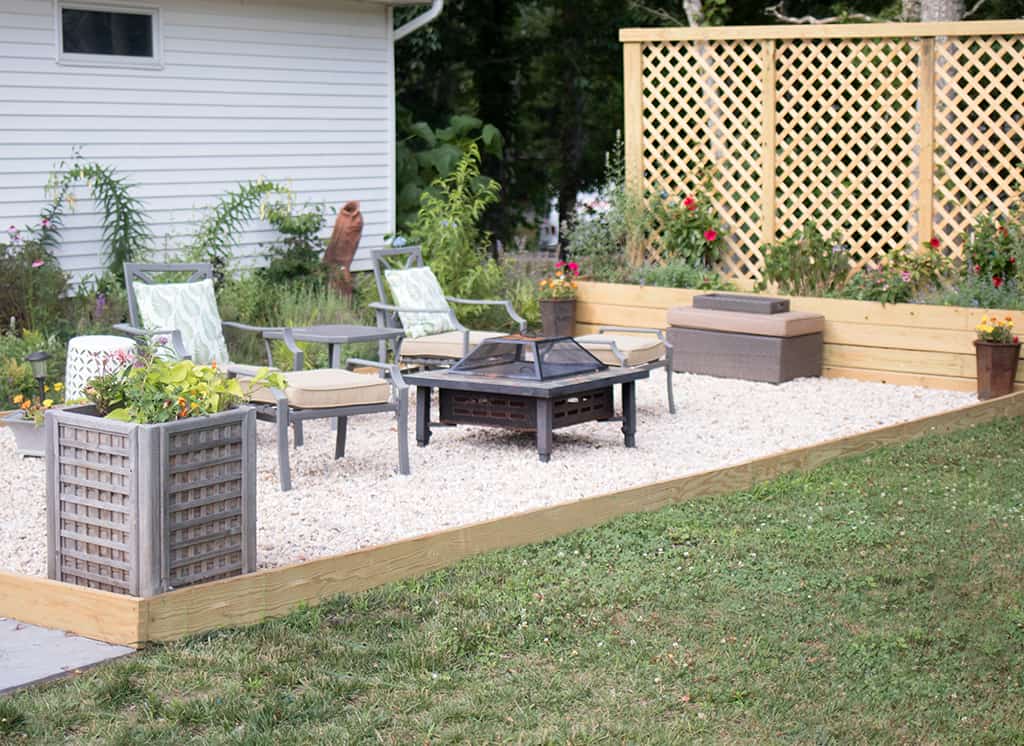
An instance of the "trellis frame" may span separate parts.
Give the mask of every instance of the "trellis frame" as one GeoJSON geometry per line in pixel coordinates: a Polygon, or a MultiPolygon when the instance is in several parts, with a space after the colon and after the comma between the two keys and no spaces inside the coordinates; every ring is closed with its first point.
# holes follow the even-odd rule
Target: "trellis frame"
{"type": "MultiPolygon", "coordinates": [[[[936,236],[948,256],[961,256],[960,237],[982,211],[1003,213],[1016,201],[1024,160],[1024,20],[945,23],[621,29],[624,59],[626,180],[632,187],[677,198],[698,190],[697,168],[709,164],[714,174],[715,205],[727,228],[721,272],[743,285],[760,280],[763,245],[781,239],[812,217],[828,232],[839,228],[849,248],[853,269],[874,265],[888,252],[918,246],[936,236]]],[[[663,259],[656,237],[646,247],[633,247],[632,261],[663,259]]]]}

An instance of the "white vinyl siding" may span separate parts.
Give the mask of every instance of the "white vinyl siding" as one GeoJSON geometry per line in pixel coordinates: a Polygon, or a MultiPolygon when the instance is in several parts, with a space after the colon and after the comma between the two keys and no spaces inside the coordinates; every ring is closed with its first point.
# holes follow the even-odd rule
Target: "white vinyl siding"
{"type": "MultiPolygon", "coordinates": [[[[0,227],[36,222],[46,199],[44,189],[49,172],[78,146],[84,159],[112,166],[139,186],[133,192],[145,202],[158,250],[175,251],[187,238],[201,212],[227,190],[257,178],[289,184],[300,202],[326,203],[334,210],[351,198],[361,201],[365,224],[357,266],[365,264],[366,251],[383,245],[383,236],[393,229],[393,67],[390,11],[387,5],[336,0],[148,0],[141,5],[159,8],[163,65],[161,69],[58,65],[54,0],[0,0],[0,227]]],[[[67,228],[59,256],[64,267],[76,275],[99,272],[103,265],[100,216],[84,185],[75,189],[79,206],[66,219],[67,228]]],[[[243,263],[258,261],[264,244],[277,236],[268,224],[254,221],[236,253],[243,263]]],[[[329,235],[334,213],[329,212],[324,234],[329,235]]]]}

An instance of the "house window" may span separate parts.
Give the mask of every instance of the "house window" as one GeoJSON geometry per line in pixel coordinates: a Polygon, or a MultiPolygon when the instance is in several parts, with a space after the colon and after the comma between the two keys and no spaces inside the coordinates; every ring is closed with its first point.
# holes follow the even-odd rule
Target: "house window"
{"type": "Polygon", "coordinates": [[[91,64],[136,64],[151,65],[159,63],[159,19],[156,9],[142,9],[117,6],[83,5],[68,3],[58,3],[59,59],[63,62],[91,64]]]}

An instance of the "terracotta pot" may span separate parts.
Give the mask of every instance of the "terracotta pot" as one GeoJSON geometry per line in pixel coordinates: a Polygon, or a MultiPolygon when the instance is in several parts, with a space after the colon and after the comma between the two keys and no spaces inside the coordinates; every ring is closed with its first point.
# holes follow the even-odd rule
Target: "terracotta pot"
{"type": "Polygon", "coordinates": [[[45,452],[45,428],[36,425],[34,421],[25,419],[19,411],[3,416],[4,423],[14,434],[17,454],[26,457],[43,457],[45,452]]]}
{"type": "Polygon", "coordinates": [[[1006,395],[1013,392],[1020,353],[1021,344],[989,342],[974,340],[976,350],[978,399],[984,400],[1006,395]]]}
{"type": "Polygon", "coordinates": [[[540,303],[544,337],[556,337],[573,336],[575,327],[576,305],[575,297],[570,299],[542,299],[540,303]]]}

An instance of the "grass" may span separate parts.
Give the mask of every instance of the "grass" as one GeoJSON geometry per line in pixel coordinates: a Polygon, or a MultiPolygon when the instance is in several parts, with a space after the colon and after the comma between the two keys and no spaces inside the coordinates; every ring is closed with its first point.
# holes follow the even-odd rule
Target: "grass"
{"type": "Polygon", "coordinates": [[[1024,424],[1018,418],[887,449],[772,481],[749,491],[691,501],[653,514],[631,516],[551,542],[486,555],[419,579],[390,585],[245,629],[224,631],[151,650],[71,680],[0,700],[0,740],[45,742],[302,744],[309,743],[850,743],[1021,743],[1024,739],[1024,424]]]}

